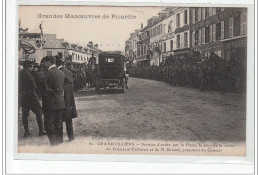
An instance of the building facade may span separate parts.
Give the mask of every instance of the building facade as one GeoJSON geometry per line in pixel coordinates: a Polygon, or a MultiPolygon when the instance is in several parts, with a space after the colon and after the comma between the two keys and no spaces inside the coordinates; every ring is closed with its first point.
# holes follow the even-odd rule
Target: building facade
{"type": "Polygon", "coordinates": [[[174,23],[175,27],[174,34],[175,32],[174,54],[177,59],[181,59],[184,57],[190,56],[190,28],[189,15],[190,13],[189,8],[185,7],[180,7],[182,8],[176,8],[174,11],[174,17],[175,21],[174,23]]]}
{"type": "Polygon", "coordinates": [[[88,46],[84,47],[76,44],[72,44],[68,42],[66,42],[62,39],[57,39],[56,34],[46,34],[36,33],[24,32],[20,32],[19,37],[19,51],[18,53],[20,62],[21,61],[28,60],[33,61],[37,63],[41,63],[40,62],[43,57],[51,55],[52,56],[58,55],[64,60],[68,59],[76,63],[88,63],[90,58],[95,58],[97,61],[98,55],[102,51],[99,49],[97,43],[94,47],[92,44],[89,48],[88,46]]]}
{"type": "Polygon", "coordinates": [[[162,38],[163,34],[162,29],[163,24],[163,20],[162,16],[160,19],[158,16],[157,20],[154,20],[152,25],[150,27],[150,42],[152,53],[150,59],[150,65],[154,65],[158,66],[162,61],[162,38]]]}
{"type": "Polygon", "coordinates": [[[129,65],[130,67],[135,66],[133,67],[137,66],[137,44],[139,37],[138,39],[139,31],[141,30],[137,29],[134,32],[130,33],[130,37],[129,38],[126,42],[127,45],[125,47],[125,51],[127,60],[129,61],[129,65]]]}
{"type": "Polygon", "coordinates": [[[228,61],[230,58],[231,54],[239,52],[240,57],[246,58],[246,50],[247,36],[246,32],[247,24],[247,8],[232,8],[204,7],[202,8],[190,8],[191,13],[191,35],[192,39],[190,44],[192,49],[200,52],[203,57],[208,57],[211,51],[216,54],[222,58],[228,61]]]}
{"type": "Polygon", "coordinates": [[[149,49],[150,41],[150,37],[149,32],[150,34],[149,28],[147,25],[145,28],[141,29],[138,36],[137,47],[137,56],[136,60],[137,62],[137,66],[149,66],[150,64],[150,54],[149,49]]]}
{"type": "MultiPolygon", "coordinates": [[[[210,7],[168,7],[158,13],[158,16],[151,17],[147,22],[147,26],[139,32],[139,38],[137,48],[137,62],[139,59],[141,65],[147,65],[149,59],[150,65],[158,65],[165,59],[174,56],[174,58],[180,59],[191,56],[193,51],[196,51],[200,52],[202,58],[210,57],[209,56],[211,52],[216,54],[229,62],[231,56],[239,58],[243,61],[245,61],[247,56],[247,8],[232,8],[210,7]]],[[[126,50],[129,54],[134,53],[132,48],[137,46],[136,45],[131,38],[126,42],[128,45],[126,50]]]]}

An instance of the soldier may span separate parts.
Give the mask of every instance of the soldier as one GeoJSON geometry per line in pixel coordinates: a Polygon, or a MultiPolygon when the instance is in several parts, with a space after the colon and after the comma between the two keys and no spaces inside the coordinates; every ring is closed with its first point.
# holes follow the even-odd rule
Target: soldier
{"type": "Polygon", "coordinates": [[[64,94],[65,108],[63,112],[63,116],[62,121],[65,122],[66,126],[66,130],[70,141],[74,140],[73,126],[72,119],[77,117],[77,113],[76,108],[73,91],[73,73],[63,66],[63,62],[61,58],[57,55],[56,57],[55,55],[56,61],[56,65],[58,68],[60,70],[65,73],[65,74],[68,78],[68,81],[65,81],[64,88],[64,94]]]}
{"type": "Polygon", "coordinates": [[[47,134],[51,145],[57,145],[63,142],[63,128],[62,119],[63,111],[65,107],[64,97],[63,95],[64,89],[65,75],[62,71],[58,70],[55,64],[55,58],[52,56],[45,56],[41,61],[41,63],[49,70],[46,74],[46,78],[44,83],[45,85],[45,93],[41,95],[43,95],[42,100],[42,104],[44,115],[45,130],[47,131],[47,134]]]}
{"type": "Polygon", "coordinates": [[[32,68],[32,64],[30,61],[26,60],[23,65],[24,70],[21,70],[20,75],[20,84],[19,88],[20,92],[20,96],[21,100],[20,100],[22,108],[22,119],[25,132],[24,135],[25,137],[30,135],[30,132],[28,126],[28,118],[30,110],[36,114],[36,117],[39,130],[39,134],[40,136],[46,134],[46,133],[43,128],[42,115],[42,111],[40,103],[37,95],[35,91],[36,89],[35,81],[31,73],[32,68]]]}

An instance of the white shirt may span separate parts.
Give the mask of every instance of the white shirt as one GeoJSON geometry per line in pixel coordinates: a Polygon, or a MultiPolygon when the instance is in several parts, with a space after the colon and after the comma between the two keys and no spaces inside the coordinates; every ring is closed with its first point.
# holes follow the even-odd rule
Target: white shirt
{"type": "Polygon", "coordinates": [[[48,69],[49,70],[54,67],[56,67],[56,65],[55,64],[51,65],[48,69]]]}
{"type": "Polygon", "coordinates": [[[59,69],[63,67],[61,64],[58,68],[59,69]]]}

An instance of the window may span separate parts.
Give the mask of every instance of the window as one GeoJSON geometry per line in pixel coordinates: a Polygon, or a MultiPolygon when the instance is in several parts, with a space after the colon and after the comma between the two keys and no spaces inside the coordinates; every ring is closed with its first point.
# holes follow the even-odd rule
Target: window
{"type": "Polygon", "coordinates": [[[160,24],[159,26],[160,32],[161,35],[162,33],[162,24],[160,24]]]}
{"type": "Polygon", "coordinates": [[[195,8],[195,23],[198,22],[198,8],[195,8]]]}
{"type": "Polygon", "coordinates": [[[163,27],[162,31],[163,29],[163,34],[166,34],[166,23],[165,25],[164,23],[163,27]]]}
{"type": "Polygon", "coordinates": [[[114,58],[107,58],[105,59],[107,63],[113,63],[114,62],[114,58]]]}
{"type": "Polygon", "coordinates": [[[192,32],[192,46],[195,46],[195,32],[192,32]]]}
{"type": "Polygon", "coordinates": [[[52,56],[52,51],[47,51],[47,56],[52,56]]]}
{"type": "Polygon", "coordinates": [[[172,32],[172,22],[174,21],[170,21],[170,23],[168,25],[168,33],[172,32]]]}
{"type": "Polygon", "coordinates": [[[233,37],[233,18],[230,18],[229,21],[229,37],[233,37]]]}
{"type": "Polygon", "coordinates": [[[221,21],[221,40],[224,40],[224,21],[221,21]]]}
{"type": "Polygon", "coordinates": [[[145,45],[144,48],[144,56],[147,52],[147,49],[145,45]]]}
{"type": "Polygon", "coordinates": [[[176,40],[176,47],[179,48],[180,48],[180,35],[177,35],[176,40]]]}
{"type": "Polygon", "coordinates": [[[61,59],[62,57],[62,52],[58,52],[58,55],[61,59]]]}
{"type": "Polygon", "coordinates": [[[236,36],[240,35],[240,27],[241,23],[240,20],[240,16],[235,16],[234,19],[234,36],[236,36]]]}
{"type": "Polygon", "coordinates": [[[216,12],[217,14],[221,12],[221,8],[216,8],[216,12]]]}
{"type": "Polygon", "coordinates": [[[198,37],[198,45],[202,44],[201,43],[201,30],[199,30],[198,37]]]}
{"type": "Polygon", "coordinates": [[[209,10],[209,17],[212,16],[212,7],[210,7],[209,10]]]}
{"type": "Polygon", "coordinates": [[[199,31],[196,31],[195,34],[195,45],[198,45],[199,35],[199,31]]]}
{"type": "Polygon", "coordinates": [[[173,48],[173,40],[170,40],[170,49],[172,52],[173,48]]]}
{"type": "Polygon", "coordinates": [[[209,8],[205,8],[205,18],[208,18],[209,16],[209,8]]]}
{"type": "Polygon", "coordinates": [[[206,27],[205,30],[205,43],[209,43],[210,41],[210,27],[206,27]]]}
{"type": "Polygon", "coordinates": [[[192,9],[192,24],[195,24],[195,9],[192,9]]]}
{"type": "Polygon", "coordinates": [[[188,47],[188,33],[186,31],[184,34],[184,47],[188,47]]]}
{"type": "Polygon", "coordinates": [[[202,28],[202,44],[205,44],[205,28],[202,28]]]}
{"type": "Polygon", "coordinates": [[[220,40],[221,38],[221,23],[217,23],[216,26],[216,40],[220,40]]]}
{"type": "Polygon", "coordinates": [[[213,24],[213,42],[216,41],[216,24],[213,24]]]}
{"type": "Polygon", "coordinates": [[[156,36],[156,27],[154,27],[153,30],[153,36],[156,36]]]}
{"type": "Polygon", "coordinates": [[[184,12],[184,24],[187,24],[188,22],[188,14],[186,9],[184,12]]]}
{"type": "Polygon", "coordinates": [[[177,14],[176,17],[176,27],[180,27],[180,14],[177,14]]]}
{"type": "Polygon", "coordinates": [[[202,19],[205,19],[205,8],[202,8],[202,19]]]}
{"type": "Polygon", "coordinates": [[[242,15],[241,13],[241,25],[240,27],[241,29],[240,28],[241,34],[246,34],[247,30],[247,13],[243,13],[242,15]]]}
{"type": "Polygon", "coordinates": [[[166,52],[166,42],[164,42],[164,52],[166,52]]]}
{"type": "Polygon", "coordinates": [[[201,21],[201,8],[198,8],[198,21],[201,21]]]}
{"type": "Polygon", "coordinates": [[[158,24],[157,29],[157,35],[160,35],[160,26],[158,24]]]}
{"type": "Polygon", "coordinates": [[[216,8],[214,6],[212,9],[212,15],[216,15],[216,8]]]}

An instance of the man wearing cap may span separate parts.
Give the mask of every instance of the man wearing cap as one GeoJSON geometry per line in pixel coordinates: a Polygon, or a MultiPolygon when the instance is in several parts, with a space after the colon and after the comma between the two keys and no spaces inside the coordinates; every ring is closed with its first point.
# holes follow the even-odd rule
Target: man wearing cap
{"type": "Polygon", "coordinates": [[[48,137],[52,146],[57,145],[63,142],[63,131],[62,116],[65,105],[63,93],[64,89],[65,74],[62,71],[58,70],[55,64],[55,58],[52,56],[46,56],[41,60],[41,64],[43,64],[48,70],[46,73],[44,85],[45,85],[45,88],[42,99],[42,106],[44,114],[45,124],[45,129],[47,132],[48,137]]]}
{"type": "Polygon", "coordinates": [[[30,110],[36,114],[37,123],[39,128],[39,134],[40,136],[46,134],[46,133],[43,129],[42,115],[42,111],[40,103],[38,97],[36,93],[36,88],[35,81],[31,73],[32,67],[32,62],[31,62],[27,60],[23,63],[23,70],[21,70],[19,78],[19,90],[20,100],[22,108],[22,118],[23,124],[25,131],[24,135],[25,137],[30,135],[30,133],[28,125],[28,118],[30,110]]]}
{"type": "Polygon", "coordinates": [[[74,140],[74,136],[73,129],[72,119],[77,117],[77,114],[75,102],[73,91],[73,73],[63,66],[63,62],[61,58],[57,55],[55,56],[56,60],[56,65],[58,69],[65,73],[66,77],[64,87],[64,92],[65,108],[63,114],[63,122],[65,122],[66,126],[66,130],[70,141],[74,140]]]}

